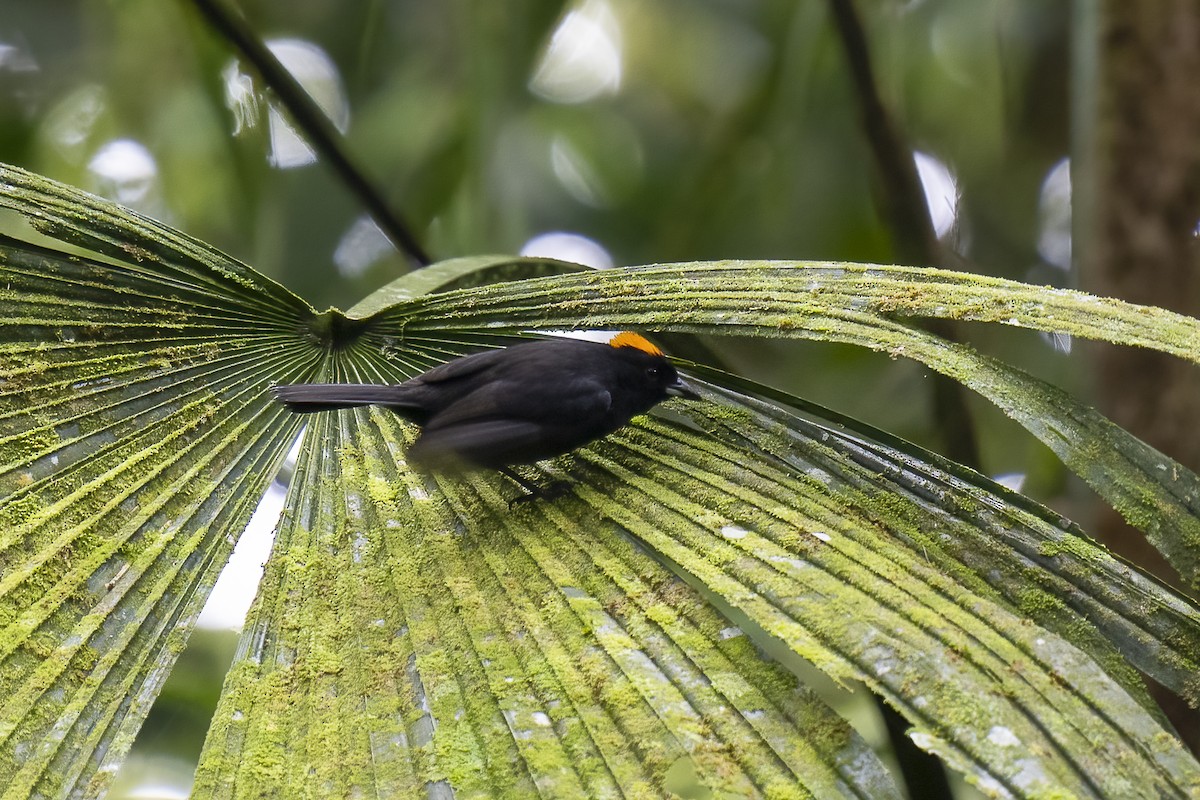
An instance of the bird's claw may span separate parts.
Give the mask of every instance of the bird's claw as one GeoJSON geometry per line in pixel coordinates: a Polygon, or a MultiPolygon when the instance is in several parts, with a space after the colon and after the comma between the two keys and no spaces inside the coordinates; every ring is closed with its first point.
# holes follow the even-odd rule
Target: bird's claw
{"type": "Polygon", "coordinates": [[[568,481],[556,480],[545,486],[534,486],[525,494],[516,497],[509,501],[509,509],[511,510],[519,505],[543,498],[548,500],[556,498],[568,492],[571,485],[568,481]]]}

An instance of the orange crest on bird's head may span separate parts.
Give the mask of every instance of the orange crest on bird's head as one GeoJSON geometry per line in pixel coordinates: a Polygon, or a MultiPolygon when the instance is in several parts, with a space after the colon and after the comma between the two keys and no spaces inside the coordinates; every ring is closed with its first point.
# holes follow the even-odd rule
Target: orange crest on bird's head
{"type": "Polygon", "coordinates": [[[656,346],[638,333],[629,331],[625,331],[618,334],[608,341],[609,345],[616,348],[623,348],[627,347],[642,351],[654,356],[663,356],[663,352],[656,346]]]}

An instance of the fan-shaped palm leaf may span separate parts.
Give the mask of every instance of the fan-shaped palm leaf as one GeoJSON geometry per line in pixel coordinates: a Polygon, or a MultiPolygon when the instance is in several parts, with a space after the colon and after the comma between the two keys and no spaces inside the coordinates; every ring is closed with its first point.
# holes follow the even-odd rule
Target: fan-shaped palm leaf
{"type": "MultiPolygon", "coordinates": [[[[917,739],[996,795],[1185,796],[1200,790],[1200,768],[1162,721],[1130,664],[1195,699],[1200,619],[1195,605],[1111,557],[1063,519],[965,469],[878,432],[795,414],[797,400],[700,368],[706,403],[678,403],[541,470],[575,481],[571,495],[509,512],[504,478],[420,475],[403,462],[412,429],[384,411],[360,410],[311,417],[271,559],[207,742],[196,785],[205,796],[529,794],[654,796],[686,778],[734,796],[894,796],[888,775],[847,724],[754,646],[784,648],[842,680],[861,680],[909,717],[917,739]]],[[[1146,346],[1195,358],[1196,321],[1084,295],[943,272],[827,264],[695,264],[541,277],[467,289],[486,276],[555,272],[555,264],[505,259],[442,264],[390,286],[348,314],[316,311],[254,271],[164,226],[11,167],[0,172],[0,203],[89,254],[73,255],[11,239],[0,242],[0,570],[0,783],[9,797],[90,795],[100,791],[131,741],[237,536],[301,427],[267,397],[271,381],[396,381],[458,353],[537,330],[590,327],[787,336],[851,342],[923,360],[983,393],[1042,438],[1145,531],[1190,580],[1196,581],[1196,477],[1058,391],[1008,366],[915,330],[900,314],[986,319],[1146,346]]]]}

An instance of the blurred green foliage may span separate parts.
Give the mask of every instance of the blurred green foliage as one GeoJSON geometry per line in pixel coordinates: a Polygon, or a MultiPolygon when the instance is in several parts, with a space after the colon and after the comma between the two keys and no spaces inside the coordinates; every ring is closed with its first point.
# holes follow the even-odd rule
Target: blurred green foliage
{"type": "MultiPolygon", "coordinates": [[[[569,230],[596,238],[623,264],[724,257],[889,260],[888,237],[872,207],[872,175],[841,53],[822,4],[773,1],[515,3],[398,1],[345,4],[321,0],[291,3],[243,3],[249,24],[268,39],[298,38],[320,47],[335,63],[350,107],[349,146],[440,258],[483,251],[511,251],[542,230],[569,230]],[[528,86],[564,12],[598,6],[615,20],[622,67],[619,89],[580,103],[557,103],[536,96],[528,86]],[[566,186],[552,163],[556,142],[590,192],[566,186]]],[[[161,214],[198,237],[214,242],[322,303],[349,304],[403,267],[392,258],[353,280],[332,269],[332,249],[360,209],[318,164],[290,171],[269,169],[264,120],[235,138],[221,74],[233,57],[186,3],[128,0],[120,3],[17,3],[5,13],[0,40],[29,55],[36,69],[4,71],[2,159],[69,182],[101,189],[88,163],[106,142],[124,137],[144,144],[158,165],[154,186],[161,214]]],[[[925,1],[864,4],[879,83],[913,145],[950,165],[962,195],[959,240],[964,255],[992,273],[1020,278],[1035,260],[1038,188],[1052,165],[1067,154],[1065,11],[1061,3],[925,1]]]]}

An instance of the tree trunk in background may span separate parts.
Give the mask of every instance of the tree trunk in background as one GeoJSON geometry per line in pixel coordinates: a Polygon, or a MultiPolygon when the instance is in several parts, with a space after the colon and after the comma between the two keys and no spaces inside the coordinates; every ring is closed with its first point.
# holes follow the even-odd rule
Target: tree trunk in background
{"type": "MultiPolygon", "coordinates": [[[[1077,1],[1076,112],[1077,137],[1075,152],[1076,241],[1084,289],[1200,317],[1200,242],[1195,235],[1200,214],[1200,7],[1198,0],[1105,0],[1099,4],[1077,1]]],[[[1194,470],[1200,468],[1200,373],[1195,366],[1161,354],[1106,346],[1093,349],[1098,406],[1117,423],[1194,470]]],[[[1147,543],[1112,511],[1098,519],[1097,533],[1109,547],[1180,587],[1180,579],[1147,543]]],[[[1200,747],[1200,716],[1172,695],[1158,698],[1194,752],[1200,747]]]]}

